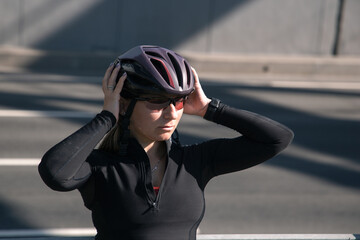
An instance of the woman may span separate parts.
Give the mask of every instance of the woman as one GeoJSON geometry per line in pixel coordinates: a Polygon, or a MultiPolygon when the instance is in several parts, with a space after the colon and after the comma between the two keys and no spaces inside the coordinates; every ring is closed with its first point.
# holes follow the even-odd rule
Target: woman
{"type": "Polygon", "coordinates": [[[195,70],[191,68],[187,61],[173,51],[155,46],[138,46],[121,55],[107,70],[103,79],[102,87],[104,94],[103,111],[83,127],[50,149],[44,156],[39,166],[39,172],[45,183],[54,190],[63,191],[79,189],[86,207],[92,211],[93,223],[97,230],[96,239],[167,239],[196,239],[196,231],[205,212],[204,189],[210,179],[216,176],[245,169],[260,163],[274,156],[284,149],[292,141],[293,133],[288,128],[272,120],[250,112],[229,107],[218,100],[207,98],[202,89],[195,70]],[[233,129],[239,132],[239,137],[232,139],[216,139],[189,146],[182,146],[173,135],[183,113],[198,116],[233,129]],[[98,149],[93,149],[105,137],[98,149]]]}

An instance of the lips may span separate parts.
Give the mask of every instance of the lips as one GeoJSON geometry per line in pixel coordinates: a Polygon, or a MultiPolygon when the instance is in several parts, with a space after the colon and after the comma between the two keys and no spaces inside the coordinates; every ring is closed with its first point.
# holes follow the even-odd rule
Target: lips
{"type": "Polygon", "coordinates": [[[164,130],[170,131],[174,129],[174,126],[172,125],[167,125],[159,127],[164,130]]]}

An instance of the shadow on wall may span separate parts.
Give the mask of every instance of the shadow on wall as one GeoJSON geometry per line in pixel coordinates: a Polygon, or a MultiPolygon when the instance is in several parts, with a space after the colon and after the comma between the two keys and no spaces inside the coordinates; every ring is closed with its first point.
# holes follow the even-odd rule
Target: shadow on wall
{"type": "Polygon", "coordinates": [[[4,28],[2,32],[9,35],[8,40],[17,38],[18,45],[46,51],[46,54],[32,55],[27,59],[14,60],[14,62],[24,62],[24,68],[53,72],[59,72],[81,69],[93,69],[97,73],[101,74],[114,57],[137,45],[144,44],[160,45],[171,49],[175,49],[188,41],[192,43],[185,47],[188,50],[207,51],[210,47],[210,26],[233,10],[250,2],[249,0],[229,0],[220,4],[213,0],[185,1],[142,1],[138,0],[132,1],[94,1],[25,1],[19,2],[20,15],[19,22],[15,21],[4,28]],[[79,53],[75,58],[70,51],[79,53]]]}
{"type": "MultiPolygon", "coordinates": [[[[215,8],[215,0],[185,1],[168,1],[164,0],[156,1],[116,1],[98,1],[92,4],[77,3],[76,1],[54,1],[47,5],[40,5],[38,9],[32,9],[36,14],[30,13],[31,16],[35,15],[34,19],[30,19],[29,26],[36,25],[42,26],[38,22],[47,19],[55,24],[65,16],[53,17],[55,15],[59,15],[59,9],[76,9],[71,12],[77,12],[76,18],[73,13],[71,18],[66,22],[62,20],[63,24],[60,26],[56,26],[56,30],[34,44],[34,48],[52,50],[66,49],[78,51],[87,51],[90,49],[94,51],[109,51],[122,52],[136,45],[143,44],[154,44],[163,46],[169,48],[175,48],[197,33],[203,31],[207,31],[208,27],[223,17],[236,8],[251,1],[248,0],[231,0],[222,2],[221,8],[215,8]],[[82,6],[90,6],[84,11],[82,6]]],[[[208,48],[202,40],[198,40],[200,49],[208,48]]]]}

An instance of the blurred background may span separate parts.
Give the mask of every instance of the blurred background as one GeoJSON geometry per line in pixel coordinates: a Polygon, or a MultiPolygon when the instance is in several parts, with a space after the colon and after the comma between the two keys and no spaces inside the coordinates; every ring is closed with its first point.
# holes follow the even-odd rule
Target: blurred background
{"type": "MultiPolygon", "coordinates": [[[[207,211],[200,227],[202,233],[360,233],[360,124],[360,0],[217,0],[178,1],[110,0],[0,0],[0,229],[92,228],[91,215],[84,207],[78,192],[60,193],[48,189],[42,182],[37,172],[37,165],[45,151],[91,119],[102,107],[101,79],[106,68],[115,57],[132,47],[141,44],[158,45],[172,49],[184,55],[197,70],[206,94],[220,99],[227,104],[268,116],[289,126],[295,133],[294,142],[285,152],[263,164],[248,170],[219,177],[211,181],[206,191],[207,211]]],[[[217,137],[234,137],[237,133],[197,118],[185,116],[179,128],[182,143],[189,144],[217,137]]]]}

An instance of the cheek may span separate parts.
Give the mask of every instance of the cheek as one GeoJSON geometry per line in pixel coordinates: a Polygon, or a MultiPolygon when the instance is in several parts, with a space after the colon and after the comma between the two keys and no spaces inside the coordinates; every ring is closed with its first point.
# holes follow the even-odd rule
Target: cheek
{"type": "Polygon", "coordinates": [[[131,128],[135,128],[139,130],[145,130],[145,131],[151,128],[153,128],[154,124],[154,122],[157,120],[148,115],[144,116],[135,115],[131,117],[130,124],[131,128]]]}
{"type": "Polygon", "coordinates": [[[132,132],[134,132],[134,130],[137,134],[146,135],[150,135],[154,132],[156,127],[156,123],[160,117],[159,114],[152,114],[147,113],[144,111],[135,111],[131,117],[130,121],[130,125],[129,127],[132,132]]]}

